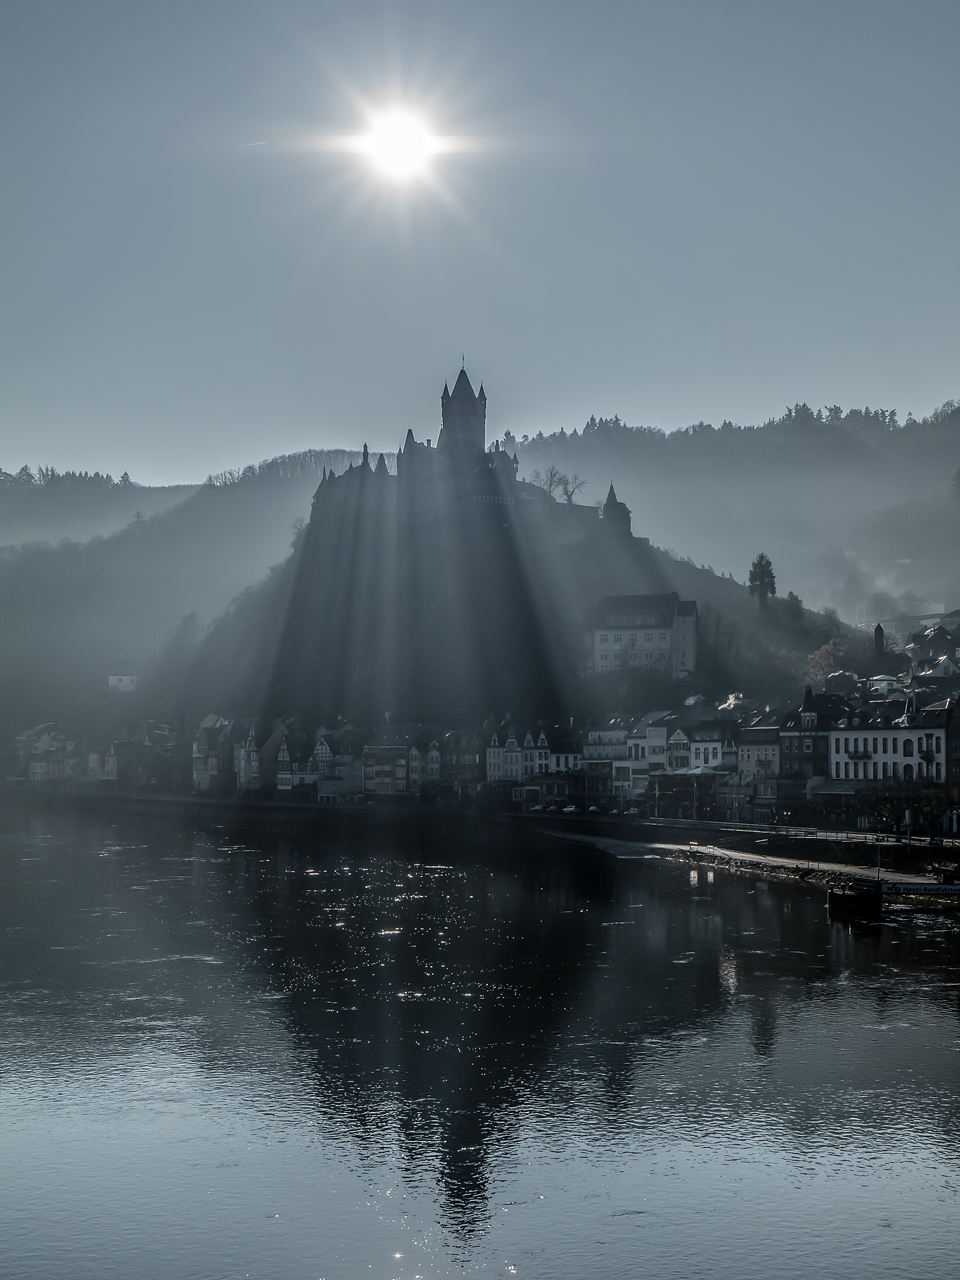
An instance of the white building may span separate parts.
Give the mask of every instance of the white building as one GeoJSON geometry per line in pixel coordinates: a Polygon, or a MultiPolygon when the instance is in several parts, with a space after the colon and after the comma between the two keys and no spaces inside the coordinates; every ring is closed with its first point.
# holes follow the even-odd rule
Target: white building
{"type": "Polygon", "coordinates": [[[524,779],[539,773],[549,773],[550,761],[549,745],[545,731],[541,731],[535,743],[531,731],[528,730],[523,743],[522,754],[522,771],[524,779]]]}
{"type": "Polygon", "coordinates": [[[139,676],[126,674],[128,675],[108,675],[108,690],[112,692],[123,693],[129,693],[134,691],[137,687],[139,680],[139,676]]]}
{"type": "Polygon", "coordinates": [[[512,727],[508,732],[504,744],[500,746],[498,734],[494,732],[486,752],[486,778],[487,782],[512,781],[520,781],[522,774],[522,751],[512,727]]]}
{"type": "Polygon", "coordinates": [[[904,783],[922,782],[927,785],[946,782],[946,733],[950,699],[917,712],[909,712],[893,720],[872,708],[864,708],[839,721],[830,734],[830,776],[835,780],[904,783]]]}
{"type": "Polygon", "coordinates": [[[697,607],[695,601],[682,601],[676,592],[659,595],[607,597],[601,600],[593,617],[592,638],[592,669],[598,674],[629,668],[657,672],[678,679],[692,674],[696,671],[697,651],[697,607]]]}

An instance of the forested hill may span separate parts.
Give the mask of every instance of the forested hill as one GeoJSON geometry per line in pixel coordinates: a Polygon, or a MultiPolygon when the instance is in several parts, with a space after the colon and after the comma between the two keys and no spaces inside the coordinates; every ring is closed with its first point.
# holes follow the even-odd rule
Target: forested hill
{"type": "Polygon", "coordinates": [[[196,485],[146,486],[135,483],[126,473],[117,481],[109,474],[70,471],[58,472],[54,467],[39,467],[36,472],[25,466],[17,474],[0,470],[0,547],[39,542],[80,541],[114,532],[138,517],[145,518],[176,505],[195,492],[196,485]]]}
{"type": "Polygon", "coordinates": [[[632,510],[634,533],[743,579],[750,562],[761,548],[772,558],[783,590],[793,589],[814,607],[835,606],[851,620],[859,603],[883,615],[914,598],[960,605],[960,569],[954,556],[944,557],[944,543],[953,545],[960,528],[960,494],[951,482],[960,467],[960,403],[951,400],[925,419],[900,422],[895,411],[826,409],[815,412],[803,403],[759,427],[701,423],[669,434],[652,427],[629,427],[617,418],[592,418],[582,430],[505,441],[518,449],[523,473],[546,483],[550,468],[588,480],[581,500],[602,502],[610,482],[632,510]]]}
{"type": "MultiPolygon", "coordinates": [[[[296,522],[309,516],[311,501],[324,466],[341,471],[360,460],[360,452],[333,450],[290,455],[213,477],[178,504],[151,516],[144,511],[109,536],[46,545],[35,543],[0,550],[0,732],[44,719],[69,719],[106,692],[107,675],[122,666],[137,674],[153,660],[186,615],[195,615],[194,626],[201,629],[225,609],[233,597],[287,557],[296,522]]],[[[20,481],[37,495],[69,494],[74,486],[41,477],[39,482],[20,481]]],[[[106,503],[115,489],[142,497],[147,490],[119,483],[99,486],[106,503]]]]}

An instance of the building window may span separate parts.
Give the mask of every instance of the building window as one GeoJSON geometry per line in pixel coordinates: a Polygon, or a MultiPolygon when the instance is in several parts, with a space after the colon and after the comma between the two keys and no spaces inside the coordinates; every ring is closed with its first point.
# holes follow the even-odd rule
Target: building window
{"type": "Polygon", "coordinates": [[[637,642],[637,635],[632,633],[629,637],[629,643],[634,646],[637,642]]]}
{"type": "Polygon", "coordinates": [[[605,634],[601,633],[599,637],[599,644],[607,644],[609,641],[609,634],[605,634]]]}
{"type": "Polygon", "coordinates": [[[644,643],[652,643],[652,633],[644,633],[644,643]]]}
{"type": "Polygon", "coordinates": [[[811,739],[805,739],[803,745],[803,749],[805,753],[811,753],[813,749],[813,743],[811,739]]]}
{"type": "Polygon", "coordinates": [[[850,752],[850,738],[844,738],[844,752],[848,755],[850,752]]]}
{"type": "Polygon", "coordinates": [[[872,776],[874,780],[878,780],[878,765],[875,761],[872,766],[872,776]]]}
{"type": "Polygon", "coordinates": [[[883,738],[882,743],[882,751],[885,756],[888,752],[889,741],[887,738],[883,738]]]}
{"type": "Polygon", "coordinates": [[[850,766],[849,762],[844,762],[844,777],[848,779],[850,776],[850,766]]]}
{"type": "Polygon", "coordinates": [[[941,753],[942,747],[942,740],[940,736],[936,736],[935,750],[937,754],[941,753]]]}
{"type": "Polygon", "coordinates": [[[903,755],[906,757],[911,757],[914,753],[913,743],[912,739],[904,739],[903,746],[903,755]]]}
{"type": "Polygon", "coordinates": [[[859,773],[859,765],[856,761],[854,764],[854,780],[859,779],[860,774],[859,773]]]}
{"type": "Polygon", "coordinates": [[[942,782],[942,766],[940,762],[937,762],[935,767],[936,771],[936,782],[942,782]]]}
{"type": "Polygon", "coordinates": [[[882,767],[882,777],[886,780],[889,776],[889,766],[888,762],[884,761],[882,767]]]}
{"type": "MultiPolygon", "coordinates": [[[[897,755],[898,751],[898,738],[894,737],[892,740],[892,753],[897,755]]],[[[893,776],[898,776],[898,772],[896,769],[893,776]]]]}
{"type": "MultiPolygon", "coordinates": [[[[893,777],[895,780],[899,778],[900,774],[900,767],[898,762],[894,762],[892,767],[893,773],[893,777]]],[[[893,741],[896,742],[896,739],[893,741]]]]}
{"type": "Polygon", "coordinates": [[[873,754],[877,754],[878,750],[878,738],[873,738],[873,744],[872,748],[873,754]]]}
{"type": "Polygon", "coordinates": [[[841,772],[841,766],[838,760],[835,765],[835,778],[839,779],[841,775],[840,770],[841,772]]]}
{"type": "Polygon", "coordinates": [[[835,742],[835,753],[839,755],[841,748],[840,743],[840,739],[836,737],[835,742]]]}

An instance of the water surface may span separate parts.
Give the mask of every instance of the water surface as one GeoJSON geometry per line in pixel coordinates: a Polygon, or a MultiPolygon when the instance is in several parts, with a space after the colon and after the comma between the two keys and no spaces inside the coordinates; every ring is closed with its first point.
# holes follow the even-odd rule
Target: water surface
{"type": "Polygon", "coordinates": [[[9,1277],[334,1279],[468,1276],[722,1278],[955,1277],[960,1156],[960,952],[956,928],[935,915],[894,914],[880,931],[831,925],[819,895],[810,890],[645,858],[611,866],[560,850],[548,864],[504,855],[482,866],[453,847],[441,858],[388,848],[381,835],[354,843],[238,837],[153,822],[5,816],[0,822],[0,1272],[9,1277]]]}

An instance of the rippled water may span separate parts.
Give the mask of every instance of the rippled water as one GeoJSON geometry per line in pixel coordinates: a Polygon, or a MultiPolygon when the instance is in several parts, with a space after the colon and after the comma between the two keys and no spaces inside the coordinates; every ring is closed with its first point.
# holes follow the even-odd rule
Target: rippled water
{"type": "Polygon", "coordinates": [[[261,1277],[279,1280],[458,1276],[747,1278],[956,1276],[960,1137],[960,953],[956,929],[934,916],[898,915],[876,932],[832,925],[815,893],[649,859],[607,866],[561,848],[548,865],[504,854],[483,866],[450,849],[442,865],[382,845],[236,838],[155,823],[6,817],[0,822],[0,1271],[7,1277],[261,1277]]]}

